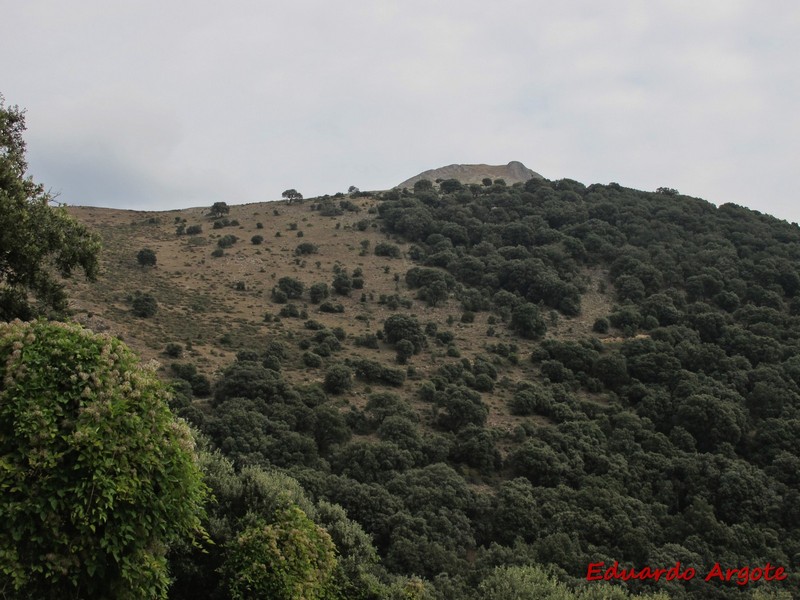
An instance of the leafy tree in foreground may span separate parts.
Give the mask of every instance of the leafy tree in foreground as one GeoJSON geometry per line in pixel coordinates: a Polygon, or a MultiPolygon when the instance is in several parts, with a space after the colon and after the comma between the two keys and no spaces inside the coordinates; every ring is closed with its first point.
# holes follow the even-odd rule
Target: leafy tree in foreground
{"type": "Polygon", "coordinates": [[[224,570],[229,582],[230,597],[234,599],[267,598],[278,600],[292,600],[300,598],[311,600],[330,598],[333,590],[332,576],[336,566],[335,547],[329,534],[322,528],[314,524],[299,507],[295,506],[278,512],[276,523],[267,525],[262,523],[247,528],[230,544],[224,570]]]}
{"type": "Polygon", "coordinates": [[[51,196],[45,192],[43,186],[26,177],[25,143],[22,137],[25,127],[24,111],[15,106],[6,107],[0,95],[0,232],[0,320],[10,321],[15,318],[29,319],[52,310],[62,314],[68,306],[61,284],[52,275],[53,269],[63,277],[69,277],[75,268],[80,267],[91,281],[95,278],[98,268],[97,255],[100,248],[99,239],[69,216],[64,208],[50,207],[51,196]],[[31,305],[29,294],[37,301],[31,305]]]}
{"type": "Polygon", "coordinates": [[[195,461],[193,439],[186,425],[174,418],[167,406],[168,391],[152,372],[141,367],[135,355],[116,339],[92,334],[76,325],[39,321],[25,324],[17,321],[0,325],[0,437],[0,521],[0,588],[14,597],[45,598],[165,598],[168,584],[165,555],[170,543],[204,532],[201,527],[206,489],[195,461]]]}

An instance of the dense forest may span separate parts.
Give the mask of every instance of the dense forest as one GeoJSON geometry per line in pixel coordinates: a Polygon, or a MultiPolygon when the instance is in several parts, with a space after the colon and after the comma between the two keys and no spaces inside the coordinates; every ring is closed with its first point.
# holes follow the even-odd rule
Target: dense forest
{"type": "MultiPolygon", "coordinates": [[[[481,185],[421,180],[410,189],[289,200],[331,217],[358,209],[353,200],[370,197],[374,207],[355,229],[379,228],[387,238],[371,250],[378,257],[408,256],[415,264],[396,280],[397,294],[377,300],[393,312],[372,333],[356,336],[314,320],[314,313],[341,314],[339,298],[364,289],[363,273],[336,265],[330,285],[280,278],[272,291],[267,319],[301,319],[303,333],[240,351],[220,374],[200,372],[176,344],[168,344],[170,390],[142,371],[122,344],[70,325],[14,322],[0,326],[0,517],[14,525],[0,535],[0,595],[7,597],[92,597],[406,599],[790,598],[800,581],[800,227],[732,204],[716,206],[663,187],[652,194],[619,186],[536,179],[520,185],[488,180],[481,185]],[[488,325],[480,353],[461,356],[452,331],[408,309],[413,304],[452,307],[463,324],[485,317],[488,325]],[[559,324],[581,318],[592,292],[611,298],[610,311],[592,320],[590,335],[553,335],[559,324]],[[513,430],[492,426],[490,400],[502,397],[517,420],[513,430]],[[344,356],[343,347],[376,348],[392,348],[391,361],[344,356]],[[342,401],[356,381],[367,385],[368,399],[362,406],[342,401]],[[442,359],[423,375],[418,363],[432,347],[442,359]],[[173,421],[164,404],[191,425],[196,446],[181,421],[173,421]],[[305,384],[286,376],[297,369],[311,374],[305,384]]],[[[21,112],[2,109],[5,151],[0,172],[4,224],[16,237],[3,237],[1,319],[65,318],[66,300],[43,260],[64,274],[79,266],[94,276],[98,240],[49,204],[43,189],[26,180],[21,112]],[[43,242],[29,226],[37,213],[51,232],[43,242]]],[[[144,319],[157,307],[139,295],[131,301],[144,319]]],[[[318,253],[313,238],[296,246],[298,258],[318,253]]],[[[140,251],[141,265],[155,265],[156,253],[140,251]]],[[[220,238],[219,255],[237,239],[229,234],[220,238]]],[[[218,202],[211,218],[226,215],[228,207],[218,202]]]]}

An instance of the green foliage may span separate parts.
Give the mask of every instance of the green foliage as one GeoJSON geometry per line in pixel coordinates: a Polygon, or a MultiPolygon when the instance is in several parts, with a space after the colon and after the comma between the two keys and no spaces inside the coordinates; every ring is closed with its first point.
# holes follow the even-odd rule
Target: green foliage
{"type": "Polygon", "coordinates": [[[137,359],[119,340],[94,335],[78,326],[41,322],[0,325],[0,362],[4,384],[0,392],[0,460],[4,470],[0,483],[0,517],[6,525],[0,531],[0,586],[15,597],[56,598],[71,597],[166,598],[168,580],[164,555],[170,542],[202,533],[200,523],[206,491],[193,456],[193,439],[187,427],[174,418],[167,407],[168,393],[155,374],[139,366],[137,359]]]}
{"type": "Polygon", "coordinates": [[[186,233],[188,235],[197,235],[201,233],[202,233],[202,227],[203,226],[195,224],[197,225],[192,225],[188,227],[187,226],[186,233]]]}
{"type": "Polygon", "coordinates": [[[164,352],[166,355],[172,358],[180,358],[183,353],[183,349],[184,349],[182,345],[174,342],[171,342],[166,345],[164,352]]]}
{"type": "Polygon", "coordinates": [[[335,364],[328,368],[326,372],[323,386],[328,393],[338,394],[347,391],[352,385],[352,372],[347,366],[340,364],[335,364]]]}
{"type": "Polygon", "coordinates": [[[251,243],[254,245],[259,245],[263,243],[264,239],[265,238],[261,235],[255,235],[251,237],[251,243]]]}
{"type": "Polygon", "coordinates": [[[323,282],[319,282],[311,285],[309,289],[309,298],[312,303],[316,304],[329,297],[329,289],[327,284],[323,282]]]}
{"type": "Polygon", "coordinates": [[[156,252],[149,248],[145,248],[140,250],[137,254],[137,261],[140,266],[155,266],[157,261],[156,252]]]}
{"type": "Polygon", "coordinates": [[[335,292],[340,295],[349,295],[353,288],[353,280],[345,271],[341,271],[335,275],[332,284],[332,286],[335,292]]]}
{"type": "Polygon", "coordinates": [[[30,319],[36,316],[51,313],[65,315],[67,308],[67,299],[62,285],[53,274],[68,277],[78,268],[82,269],[89,280],[94,281],[98,271],[99,238],[69,216],[65,208],[54,208],[50,206],[52,198],[41,185],[26,176],[25,143],[23,139],[25,128],[24,112],[15,106],[6,106],[0,95],[0,232],[0,321],[9,321],[15,318],[30,319]]]}
{"type": "Polygon", "coordinates": [[[295,202],[302,203],[303,199],[303,195],[293,188],[292,189],[288,189],[282,192],[282,197],[288,200],[289,205],[295,202]]]}
{"type": "Polygon", "coordinates": [[[220,249],[223,249],[232,247],[234,243],[238,240],[237,236],[231,234],[227,234],[218,240],[217,244],[220,249]]]}
{"type": "Polygon", "coordinates": [[[394,314],[389,317],[384,323],[384,332],[387,341],[392,344],[396,344],[402,340],[406,340],[412,344],[414,353],[418,353],[427,345],[427,340],[416,317],[394,314]]]}
{"type": "Polygon", "coordinates": [[[283,277],[278,280],[278,288],[285,293],[288,299],[300,299],[304,290],[304,284],[300,281],[291,277],[283,277]]]}
{"type": "Polygon", "coordinates": [[[268,524],[261,522],[246,528],[229,545],[223,571],[228,582],[230,597],[234,600],[248,600],[252,598],[271,598],[277,600],[294,600],[301,598],[312,600],[328,598],[333,590],[332,577],[337,564],[334,545],[329,535],[325,530],[313,523],[299,507],[292,507],[277,512],[273,523],[268,524]]]}
{"type": "Polygon", "coordinates": [[[229,206],[224,202],[215,202],[210,209],[209,214],[212,218],[214,218],[229,214],[230,210],[229,206]]]}
{"type": "Polygon", "coordinates": [[[530,303],[526,303],[520,305],[513,309],[510,323],[510,327],[522,337],[530,339],[537,339],[543,336],[546,331],[546,325],[537,307],[530,303]]]}
{"type": "Polygon", "coordinates": [[[295,255],[299,256],[315,254],[319,251],[319,247],[309,242],[304,242],[295,247],[295,255]]]}
{"type": "Polygon", "coordinates": [[[147,318],[154,316],[158,309],[158,301],[150,294],[146,293],[136,292],[131,299],[132,312],[136,317],[147,318]]]}
{"type": "Polygon", "coordinates": [[[376,244],[374,248],[374,254],[377,256],[381,256],[393,258],[400,258],[401,255],[400,248],[396,245],[385,242],[381,242],[376,244]]]}

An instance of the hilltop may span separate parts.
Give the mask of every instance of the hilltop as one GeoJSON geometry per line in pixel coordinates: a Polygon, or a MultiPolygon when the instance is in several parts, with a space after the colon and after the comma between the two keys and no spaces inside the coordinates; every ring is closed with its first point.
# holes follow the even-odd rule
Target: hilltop
{"type": "Polygon", "coordinates": [[[517,183],[523,183],[534,178],[543,179],[541,175],[533,171],[518,161],[512,161],[505,165],[469,164],[454,164],[425,171],[404,181],[395,187],[399,189],[412,188],[416,182],[425,179],[435,181],[454,179],[464,184],[482,184],[483,180],[487,178],[491,180],[502,179],[509,185],[517,183]]]}

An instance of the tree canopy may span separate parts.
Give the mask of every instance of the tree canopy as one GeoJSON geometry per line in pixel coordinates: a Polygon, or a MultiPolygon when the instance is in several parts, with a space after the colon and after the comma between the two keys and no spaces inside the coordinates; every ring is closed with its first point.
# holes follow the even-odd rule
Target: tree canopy
{"type": "Polygon", "coordinates": [[[52,207],[53,197],[27,175],[26,146],[23,137],[25,129],[25,113],[16,106],[7,106],[0,95],[0,229],[3,233],[0,237],[0,320],[29,319],[42,314],[65,314],[67,304],[63,286],[53,274],[68,277],[79,267],[91,281],[98,272],[99,238],[69,216],[65,207],[52,207]]]}
{"type": "Polygon", "coordinates": [[[118,340],[90,333],[76,325],[38,321],[27,323],[0,324],[0,425],[0,518],[4,524],[0,532],[0,588],[19,597],[52,598],[91,597],[137,598],[166,596],[168,579],[165,555],[171,543],[203,533],[201,526],[206,489],[194,457],[192,436],[184,423],[175,419],[167,407],[168,389],[118,340]]]}

